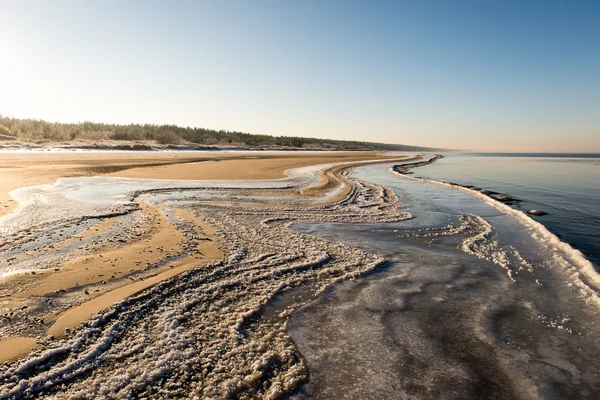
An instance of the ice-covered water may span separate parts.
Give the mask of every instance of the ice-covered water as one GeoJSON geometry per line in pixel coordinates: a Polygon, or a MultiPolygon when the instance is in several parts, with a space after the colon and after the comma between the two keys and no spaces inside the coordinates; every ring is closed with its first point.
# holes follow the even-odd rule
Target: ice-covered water
{"type": "Polygon", "coordinates": [[[390,224],[299,224],[293,229],[328,240],[335,240],[386,258],[389,262],[376,271],[353,281],[339,284],[293,318],[288,331],[308,363],[311,380],[296,397],[331,398],[343,393],[343,398],[366,399],[393,398],[440,398],[453,399],[476,398],[529,399],[595,398],[600,395],[600,332],[597,293],[582,283],[565,253],[552,244],[534,239],[538,234],[535,228],[466,192],[394,176],[381,165],[357,168],[356,177],[393,188],[414,219],[390,224]]]}
{"type": "Polygon", "coordinates": [[[600,200],[600,154],[447,154],[443,159],[414,171],[416,176],[432,179],[471,185],[504,193],[521,200],[514,208],[526,211],[533,209],[545,211],[547,215],[533,218],[540,222],[567,243],[582,251],[591,262],[600,270],[600,209],[596,206],[600,200]]]}

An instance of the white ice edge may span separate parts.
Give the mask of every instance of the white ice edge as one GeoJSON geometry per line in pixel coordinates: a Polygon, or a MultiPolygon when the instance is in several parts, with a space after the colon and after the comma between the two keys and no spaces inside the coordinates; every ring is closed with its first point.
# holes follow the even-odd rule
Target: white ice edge
{"type": "MultiPolygon", "coordinates": [[[[578,268],[570,267],[563,262],[562,264],[570,270],[570,276],[576,284],[579,282],[592,292],[588,294],[593,294],[595,303],[600,305],[600,275],[595,269],[592,263],[584,256],[582,252],[574,248],[570,245],[560,240],[556,235],[551,232],[541,223],[528,216],[526,213],[515,209],[488,196],[476,190],[456,185],[450,183],[404,175],[395,171],[392,165],[389,169],[392,173],[406,179],[443,186],[469,193],[507,215],[509,215],[533,230],[532,237],[539,242],[554,249],[562,251],[578,268]],[[580,275],[583,275],[584,279],[580,279],[580,275]]],[[[579,285],[581,289],[586,289],[579,285]]]]}

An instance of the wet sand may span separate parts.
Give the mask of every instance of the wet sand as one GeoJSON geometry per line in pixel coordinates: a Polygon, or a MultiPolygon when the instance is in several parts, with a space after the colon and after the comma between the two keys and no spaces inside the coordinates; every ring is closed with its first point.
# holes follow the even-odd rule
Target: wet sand
{"type": "MultiPolygon", "coordinates": [[[[173,277],[198,265],[222,258],[223,252],[212,228],[204,220],[182,208],[158,207],[140,200],[132,235],[112,237],[126,222],[116,217],[100,218],[88,227],[80,228],[75,235],[62,235],[49,246],[44,245],[30,247],[8,260],[8,264],[39,259],[82,247],[83,255],[60,262],[53,268],[10,276],[0,281],[0,316],[9,322],[0,332],[1,362],[21,357],[40,345],[34,338],[44,334],[61,337],[101,310],[160,282],[173,277]],[[200,235],[193,245],[183,244],[189,235],[200,235]]],[[[323,153],[247,154],[231,153],[207,154],[102,152],[96,153],[39,154],[35,153],[0,154],[0,172],[5,183],[0,190],[0,215],[15,209],[16,201],[7,200],[9,191],[22,186],[50,183],[61,177],[87,176],[100,174],[130,178],[175,179],[195,180],[200,179],[282,179],[286,169],[333,162],[352,162],[388,158],[378,153],[323,153]]],[[[321,173],[319,183],[303,195],[321,194],[345,183],[345,188],[332,202],[348,195],[351,186],[337,178],[343,167],[337,166],[321,173]]]]}
{"type": "MultiPolygon", "coordinates": [[[[189,255],[164,263],[173,255],[181,253],[184,233],[168,220],[162,211],[150,204],[140,202],[140,211],[148,217],[145,227],[137,227],[143,234],[131,241],[120,241],[118,247],[90,253],[57,265],[54,269],[12,275],[0,282],[0,290],[3,294],[2,307],[6,310],[25,310],[31,306],[31,299],[45,299],[49,303],[61,295],[72,299],[72,303],[58,309],[50,307],[28,316],[28,320],[35,319],[43,326],[49,326],[48,335],[62,337],[67,329],[73,329],[99,311],[164,280],[177,275],[197,265],[219,259],[223,256],[217,240],[212,238],[215,231],[183,210],[176,210],[182,218],[198,227],[206,236],[189,255]],[[158,265],[149,275],[148,267],[158,265]]],[[[20,356],[37,347],[36,340],[26,337],[12,337],[0,340],[0,348],[3,362],[20,356]]],[[[96,235],[106,234],[117,222],[109,217],[77,237],[93,240],[96,235]]],[[[62,242],[45,251],[60,251],[62,242]]],[[[69,238],[64,242],[71,242],[77,239],[69,238]]]]}
{"type": "Polygon", "coordinates": [[[8,337],[0,340],[0,363],[3,363],[19,357],[25,356],[37,347],[36,341],[34,338],[18,337],[8,337]]]}

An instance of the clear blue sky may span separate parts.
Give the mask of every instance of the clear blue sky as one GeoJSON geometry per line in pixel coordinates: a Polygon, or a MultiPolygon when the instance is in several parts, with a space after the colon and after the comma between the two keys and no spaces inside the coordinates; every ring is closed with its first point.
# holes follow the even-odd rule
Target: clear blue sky
{"type": "Polygon", "coordinates": [[[0,114],[58,121],[94,121],[124,123],[165,123],[281,135],[310,136],[446,147],[504,151],[600,151],[600,1],[423,0],[417,1],[249,1],[54,1],[0,0],[0,114]]]}

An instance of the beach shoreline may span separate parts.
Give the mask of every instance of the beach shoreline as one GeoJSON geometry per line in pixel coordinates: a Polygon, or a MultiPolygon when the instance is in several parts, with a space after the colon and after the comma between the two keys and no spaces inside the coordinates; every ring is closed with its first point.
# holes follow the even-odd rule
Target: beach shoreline
{"type": "MultiPolygon", "coordinates": [[[[579,268],[565,257],[563,266],[557,246],[543,246],[534,227],[506,209],[510,207],[480,193],[447,184],[437,185],[409,175],[400,180],[395,171],[432,162],[437,156],[411,154],[397,160],[386,159],[330,162],[287,170],[287,177],[263,180],[156,180],[144,175],[144,168],[127,169],[134,177],[101,176],[60,179],[53,185],[19,189],[15,194],[22,202],[21,214],[36,209],[37,216],[30,232],[13,243],[37,264],[36,274],[20,274],[30,281],[64,274],[80,283],[60,294],[38,289],[24,310],[17,306],[11,324],[24,330],[3,333],[6,339],[0,347],[13,353],[0,370],[0,395],[12,398],[40,396],[102,396],[110,392],[118,396],[235,397],[281,398],[291,394],[297,398],[347,390],[355,395],[372,390],[372,381],[381,393],[401,392],[406,388],[386,385],[386,377],[405,374],[392,359],[414,351],[422,362],[407,379],[418,384],[428,375],[427,393],[453,388],[467,397],[484,387],[486,392],[510,396],[530,387],[530,397],[567,371],[560,366],[551,373],[537,366],[565,358],[581,371],[596,362],[573,349],[589,347],[598,329],[586,323],[597,314],[591,293],[578,283],[579,268]],[[25,326],[46,301],[58,302],[57,312],[37,327],[25,326]],[[61,255],[90,270],[87,282],[66,264],[56,272],[50,267],[61,255]],[[557,355],[547,353],[546,347],[559,339],[564,347],[557,355]],[[364,370],[373,371],[360,380],[339,379],[364,370]],[[333,296],[353,287],[360,291],[337,300],[333,296]],[[523,354],[542,363],[523,363],[512,354],[523,354]],[[131,272],[122,265],[124,257],[135,261],[131,272]],[[429,368],[441,359],[450,369],[429,368]],[[496,386],[481,385],[481,377],[492,379],[496,386]],[[447,343],[456,344],[457,351],[444,351],[447,343]],[[452,323],[444,323],[447,314],[453,316],[452,323]],[[407,324],[415,329],[407,331],[399,328],[407,324]]],[[[583,384],[571,382],[573,390],[584,390],[596,380],[590,376],[583,384]]],[[[8,226],[20,224],[18,212],[2,220],[8,226]]],[[[40,287],[24,281],[24,297],[40,287]]],[[[239,170],[238,160],[213,162],[239,170]]],[[[212,166],[208,163],[189,163],[185,168],[212,166]]],[[[16,267],[28,267],[23,258],[15,258],[16,267]]],[[[162,175],[171,167],[151,166],[162,175]]],[[[183,163],[173,167],[179,177],[183,163]]]]}
{"type": "Polygon", "coordinates": [[[532,235],[539,243],[559,251],[563,254],[556,257],[557,264],[566,269],[573,280],[572,285],[578,288],[589,304],[600,307],[600,275],[592,263],[582,252],[563,240],[550,230],[541,222],[533,218],[530,213],[511,207],[512,202],[496,198],[496,194],[509,198],[508,196],[495,192],[473,186],[414,176],[412,174],[412,169],[431,164],[442,157],[436,156],[426,161],[407,166],[402,165],[390,167],[390,172],[411,180],[450,188],[468,193],[505,214],[510,215],[522,224],[532,230],[532,235]]]}

